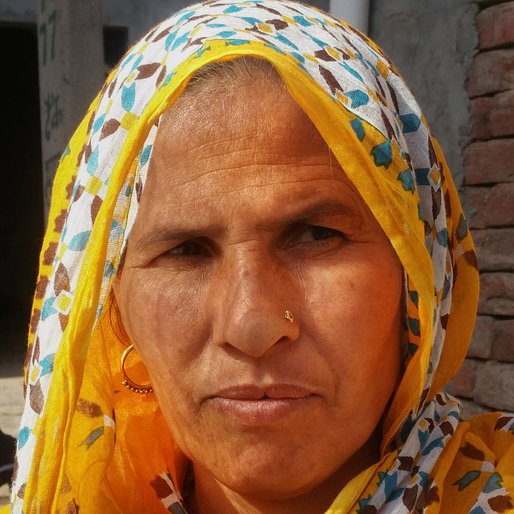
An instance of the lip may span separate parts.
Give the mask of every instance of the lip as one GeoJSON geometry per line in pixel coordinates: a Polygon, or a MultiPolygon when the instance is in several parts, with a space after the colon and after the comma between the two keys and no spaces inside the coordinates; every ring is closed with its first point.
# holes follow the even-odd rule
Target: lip
{"type": "Polygon", "coordinates": [[[312,391],[300,386],[289,384],[272,384],[266,386],[244,385],[226,388],[207,398],[205,402],[225,416],[243,426],[257,426],[274,425],[285,421],[290,417],[299,415],[310,404],[319,397],[312,391]]]}

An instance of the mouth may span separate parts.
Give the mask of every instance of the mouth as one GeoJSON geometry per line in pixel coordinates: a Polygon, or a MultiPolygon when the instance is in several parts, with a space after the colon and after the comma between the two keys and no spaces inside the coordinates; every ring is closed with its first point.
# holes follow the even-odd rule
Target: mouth
{"type": "Polygon", "coordinates": [[[314,401],[320,397],[310,390],[300,386],[289,384],[273,384],[266,386],[244,385],[224,389],[209,397],[205,400],[206,404],[213,408],[222,415],[242,426],[256,426],[275,425],[299,415],[314,401]]]}

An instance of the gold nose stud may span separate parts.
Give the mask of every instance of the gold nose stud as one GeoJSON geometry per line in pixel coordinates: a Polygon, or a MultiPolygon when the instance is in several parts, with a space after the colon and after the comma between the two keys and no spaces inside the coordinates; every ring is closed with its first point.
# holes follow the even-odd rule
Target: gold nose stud
{"type": "Polygon", "coordinates": [[[286,310],[284,314],[284,318],[291,323],[293,323],[294,319],[292,312],[288,310],[286,310]]]}

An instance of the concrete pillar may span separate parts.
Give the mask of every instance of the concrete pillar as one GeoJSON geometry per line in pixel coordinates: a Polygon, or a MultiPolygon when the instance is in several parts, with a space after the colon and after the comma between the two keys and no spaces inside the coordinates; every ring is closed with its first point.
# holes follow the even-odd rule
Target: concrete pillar
{"type": "Polygon", "coordinates": [[[69,139],[101,85],[104,78],[102,16],[101,0],[35,0],[37,5],[38,40],[42,145],[43,179],[45,220],[48,214],[51,186],[58,161],[69,139]]]}

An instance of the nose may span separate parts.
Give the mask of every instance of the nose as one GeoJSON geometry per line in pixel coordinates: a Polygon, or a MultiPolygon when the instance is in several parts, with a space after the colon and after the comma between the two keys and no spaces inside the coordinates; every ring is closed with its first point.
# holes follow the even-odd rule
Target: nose
{"type": "Polygon", "coordinates": [[[241,255],[236,258],[227,260],[220,271],[215,292],[216,299],[215,306],[213,334],[216,345],[229,345],[250,357],[257,358],[262,356],[278,343],[284,344],[296,342],[300,334],[299,325],[294,315],[296,305],[294,280],[289,270],[280,263],[256,254],[252,255],[241,255]]]}

